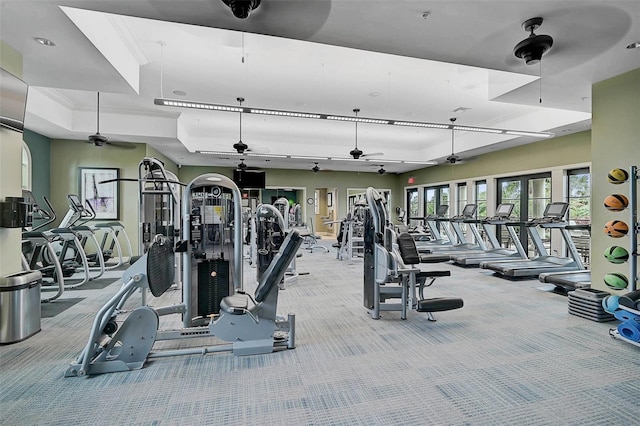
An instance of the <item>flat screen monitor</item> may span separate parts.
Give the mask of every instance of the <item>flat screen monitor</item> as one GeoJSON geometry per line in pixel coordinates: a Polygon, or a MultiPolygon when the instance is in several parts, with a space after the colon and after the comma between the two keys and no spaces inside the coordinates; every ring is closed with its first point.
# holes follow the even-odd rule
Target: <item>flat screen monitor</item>
{"type": "Polygon", "coordinates": [[[477,208],[476,204],[467,204],[464,208],[462,212],[462,216],[468,217],[472,217],[475,215],[476,209],[477,208]]]}
{"type": "Polygon", "coordinates": [[[505,203],[498,205],[498,206],[496,210],[496,216],[505,217],[509,217],[513,211],[514,205],[513,203],[505,203]]]}
{"type": "Polygon", "coordinates": [[[241,170],[235,169],[233,173],[233,180],[239,188],[244,189],[265,189],[266,175],[265,171],[245,170],[241,170]]]}
{"type": "Polygon", "coordinates": [[[544,217],[563,218],[567,211],[568,207],[568,203],[562,202],[554,202],[548,204],[545,209],[544,213],[544,217]]]}
{"type": "Polygon", "coordinates": [[[24,119],[27,99],[28,85],[23,81],[0,67],[0,126],[18,132],[23,132],[24,128],[24,119]]]}
{"type": "Polygon", "coordinates": [[[449,205],[444,205],[444,204],[437,207],[436,214],[438,216],[444,216],[447,214],[449,207],[449,205]]]}

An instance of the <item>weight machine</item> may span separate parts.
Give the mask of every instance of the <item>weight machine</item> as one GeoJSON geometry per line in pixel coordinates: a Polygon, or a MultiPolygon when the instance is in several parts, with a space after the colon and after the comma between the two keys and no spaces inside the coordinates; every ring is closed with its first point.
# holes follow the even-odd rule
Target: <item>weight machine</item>
{"type": "Polygon", "coordinates": [[[183,222],[182,237],[188,244],[177,244],[183,251],[183,283],[181,304],[158,308],[140,306],[132,310],[121,323],[122,308],[128,298],[141,288],[148,289],[156,297],[161,297],[172,284],[174,277],[174,251],[169,239],[161,235],[154,238],[144,254],[123,274],[123,286],[98,312],[92,326],[88,342],[79,356],[64,373],[66,377],[135,370],[143,367],[146,360],[171,356],[230,351],[235,355],[248,355],[269,353],[277,349],[295,349],[295,314],[290,314],[285,318],[277,314],[278,285],[303,241],[297,230],[292,230],[285,239],[280,250],[263,274],[253,298],[243,290],[242,263],[242,219],[240,191],[230,178],[216,174],[205,174],[194,179],[185,189],[182,202],[183,222]],[[212,254],[207,246],[214,243],[203,243],[210,230],[207,225],[215,225],[213,214],[217,209],[207,208],[226,205],[228,209],[227,223],[232,229],[233,256],[231,260],[229,282],[233,288],[233,294],[223,297],[219,305],[219,314],[200,314],[194,295],[198,295],[199,287],[212,285],[211,281],[199,282],[198,265],[206,261],[212,254]],[[205,347],[152,351],[156,341],[196,338],[215,337],[225,342],[205,347]],[[183,317],[183,328],[160,330],[159,316],[180,313],[183,317]]]}
{"type": "Polygon", "coordinates": [[[373,319],[380,319],[380,311],[401,311],[401,319],[405,320],[409,309],[427,313],[429,320],[436,321],[433,312],[456,309],[464,306],[461,298],[424,298],[424,288],[433,284],[436,278],[450,275],[450,271],[422,271],[414,265],[420,264],[420,257],[414,241],[410,234],[404,233],[397,237],[393,228],[388,219],[386,202],[381,194],[373,188],[369,187],[366,192],[366,197],[369,208],[366,213],[364,240],[365,249],[364,262],[364,306],[373,319]],[[388,303],[387,299],[395,300],[400,299],[399,303],[388,303]],[[425,283],[429,279],[429,284],[425,283]]]}

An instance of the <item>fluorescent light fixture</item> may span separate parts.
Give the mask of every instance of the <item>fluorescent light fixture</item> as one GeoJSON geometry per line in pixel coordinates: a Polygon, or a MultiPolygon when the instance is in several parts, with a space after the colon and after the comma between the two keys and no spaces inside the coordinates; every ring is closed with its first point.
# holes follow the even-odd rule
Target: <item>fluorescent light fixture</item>
{"type": "Polygon", "coordinates": [[[368,118],[358,117],[339,116],[333,115],[328,115],[325,119],[332,120],[340,121],[359,122],[363,123],[382,124],[389,124],[389,120],[384,120],[368,118]]]}
{"type": "MultiPolygon", "coordinates": [[[[177,100],[178,99],[155,98],[153,104],[162,106],[206,110],[278,116],[312,119],[318,119],[376,124],[439,129],[450,129],[463,131],[498,134],[517,136],[528,136],[542,138],[548,138],[554,136],[554,133],[544,132],[533,132],[491,128],[475,126],[464,126],[441,123],[402,121],[354,116],[331,115],[316,113],[257,108],[242,107],[201,102],[177,100]]],[[[305,157],[301,159],[318,158],[316,157],[305,157]]]]}
{"type": "Polygon", "coordinates": [[[240,157],[247,157],[270,158],[288,158],[288,155],[278,154],[271,154],[261,153],[245,152],[241,154],[234,151],[229,152],[225,151],[195,151],[200,154],[211,155],[229,156],[240,157]]]}
{"type": "Polygon", "coordinates": [[[283,111],[279,111],[259,109],[251,109],[250,112],[254,114],[272,115],[281,116],[285,116],[303,118],[318,119],[322,117],[318,114],[313,114],[293,112],[283,111]]]}
{"type": "Polygon", "coordinates": [[[505,131],[497,129],[486,128],[476,127],[462,126],[457,125],[453,126],[454,131],[455,130],[466,131],[476,132],[489,133],[500,134],[505,132],[505,131]]]}
{"type": "Polygon", "coordinates": [[[243,154],[249,157],[268,158],[285,158],[289,157],[287,155],[275,154],[264,154],[260,153],[246,152],[243,154]]]}
{"type": "Polygon", "coordinates": [[[508,131],[504,132],[509,135],[524,136],[528,136],[539,137],[548,138],[554,136],[554,134],[552,133],[536,132],[516,131],[512,131],[508,130],[508,131]]]}
{"type": "Polygon", "coordinates": [[[230,155],[237,156],[243,156],[243,155],[236,152],[232,152],[214,151],[195,151],[200,154],[211,155],[222,155],[226,156],[230,155]]]}
{"type": "Polygon", "coordinates": [[[414,122],[398,121],[391,123],[398,126],[417,127],[433,128],[444,129],[448,129],[450,125],[433,123],[414,122]]]}

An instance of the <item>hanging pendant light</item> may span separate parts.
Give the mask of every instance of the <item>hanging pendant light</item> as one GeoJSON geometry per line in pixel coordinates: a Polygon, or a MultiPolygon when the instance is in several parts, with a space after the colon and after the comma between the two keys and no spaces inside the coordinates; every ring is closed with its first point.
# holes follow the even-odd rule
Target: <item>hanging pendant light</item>
{"type": "MultiPolygon", "coordinates": [[[[242,110],[239,114],[239,142],[235,143],[232,147],[238,152],[236,153],[243,154],[249,148],[242,140],[242,110]]],[[[245,99],[241,97],[238,97],[237,100],[239,102],[240,108],[242,105],[242,101],[243,103],[245,99]]]]}

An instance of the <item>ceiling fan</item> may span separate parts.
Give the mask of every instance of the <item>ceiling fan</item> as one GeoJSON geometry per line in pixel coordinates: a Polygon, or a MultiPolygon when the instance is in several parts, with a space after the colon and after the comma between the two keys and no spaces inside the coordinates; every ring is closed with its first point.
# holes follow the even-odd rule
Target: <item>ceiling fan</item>
{"type": "Polygon", "coordinates": [[[241,158],[240,161],[241,162],[237,164],[236,169],[242,171],[246,171],[248,170],[250,171],[263,170],[259,167],[248,166],[244,161],[246,160],[243,158],[241,158]]]}
{"type": "Polygon", "coordinates": [[[106,145],[127,149],[135,149],[135,144],[131,143],[110,141],[109,138],[99,133],[100,123],[100,92],[97,92],[97,128],[96,133],[89,136],[87,142],[92,144],[97,147],[102,147],[106,145]]]}
{"type": "MultiPolygon", "coordinates": [[[[358,132],[358,122],[356,119],[355,124],[355,148],[348,153],[356,160],[360,158],[369,157],[380,156],[385,154],[381,152],[369,153],[365,154],[362,150],[359,149],[357,144],[358,132]]],[[[357,119],[358,114],[360,111],[359,108],[352,109],[357,119]]]]}

